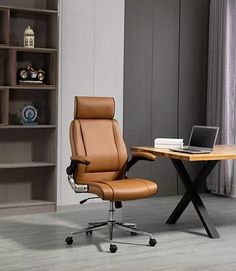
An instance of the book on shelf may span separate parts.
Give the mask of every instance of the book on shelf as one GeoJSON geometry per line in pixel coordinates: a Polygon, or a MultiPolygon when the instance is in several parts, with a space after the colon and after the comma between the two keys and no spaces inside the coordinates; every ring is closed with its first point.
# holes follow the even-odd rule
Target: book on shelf
{"type": "Polygon", "coordinates": [[[183,146],[183,139],[171,138],[156,138],[154,141],[154,147],[157,148],[182,148],[183,146]]]}

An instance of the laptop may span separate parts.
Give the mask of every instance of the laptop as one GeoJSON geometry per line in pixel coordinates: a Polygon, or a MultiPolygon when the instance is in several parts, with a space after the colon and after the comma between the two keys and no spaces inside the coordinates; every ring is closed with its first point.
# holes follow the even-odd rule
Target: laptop
{"type": "Polygon", "coordinates": [[[205,126],[201,126],[193,125],[188,145],[181,148],[169,149],[173,151],[180,152],[194,154],[208,153],[212,152],[217,138],[219,127],[205,126]]]}

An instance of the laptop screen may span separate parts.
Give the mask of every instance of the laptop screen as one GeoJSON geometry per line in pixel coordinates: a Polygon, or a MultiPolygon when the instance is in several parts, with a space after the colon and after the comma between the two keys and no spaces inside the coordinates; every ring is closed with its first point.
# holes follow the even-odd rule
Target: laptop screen
{"type": "Polygon", "coordinates": [[[216,139],[218,132],[218,127],[202,126],[193,126],[192,131],[190,138],[189,146],[195,147],[206,148],[212,149],[214,147],[216,139]]]}

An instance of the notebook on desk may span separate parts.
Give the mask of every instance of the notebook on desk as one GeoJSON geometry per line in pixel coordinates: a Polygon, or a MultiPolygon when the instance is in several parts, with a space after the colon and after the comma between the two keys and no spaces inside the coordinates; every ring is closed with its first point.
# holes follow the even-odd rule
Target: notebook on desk
{"type": "Polygon", "coordinates": [[[187,153],[194,154],[209,153],[213,151],[217,137],[219,128],[218,127],[206,126],[199,126],[193,125],[188,145],[183,147],[184,148],[174,148],[169,150],[173,151],[187,153]]]}

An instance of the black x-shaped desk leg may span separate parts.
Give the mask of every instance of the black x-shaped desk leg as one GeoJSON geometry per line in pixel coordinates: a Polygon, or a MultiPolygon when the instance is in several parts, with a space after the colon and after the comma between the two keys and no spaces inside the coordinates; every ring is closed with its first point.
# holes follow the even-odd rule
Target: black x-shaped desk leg
{"type": "Polygon", "coordinates": [[[182,181],[186,189],[186,192],[168,219],[166,223],[169,224],[175,224],[186,208],[191,200],[193,204],[203,225],[205,228],[207,233],[210,238],[220,238],[220,237],[208,214],[206,209],[198,193],[198,191],[203,184],[210,173],[218,161],[216,160],[211,161],[207,161],[203,166],[199,173],[193,181],[191,179],[182,161],[175,159],[171,159],[176,169],[178,174],[182,181]]]}

